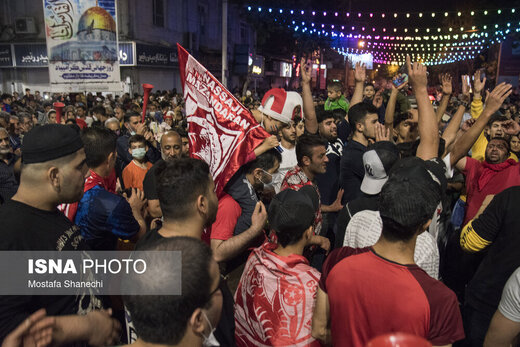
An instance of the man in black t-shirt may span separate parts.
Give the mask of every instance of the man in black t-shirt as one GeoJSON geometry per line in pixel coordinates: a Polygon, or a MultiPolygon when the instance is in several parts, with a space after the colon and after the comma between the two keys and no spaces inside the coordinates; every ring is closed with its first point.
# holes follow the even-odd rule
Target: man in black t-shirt
{"type": "Polygon", "coordinates": [[[484,338],[494,313],[498,307],[503,289],[509,277],[520,265],[520,259],[518,252],[520,245],[520,234],[518,230],[520,223],[520,186],[516,186],[507,189],[493,197],[489,196],[484,202],[476,217],[465,226],[461,233],[460,244],[465,251],[473,253],[488,250],[474,276],[467,286],[463,312],[465,328],[468,342],[472,345],[483,344],[484,338]]]}
{"type": "Polygon", "coordinates": [[[348,113],[349,121],[351,125],[353,134],[351,139],[344,148],[340,164],[340,187],[344,189],[343,204],[362,196],[360,188],[364,175],[364,171],[362,159],[363,155],[366,151],[370,139],[375,140],[376,125],[378,121],[377,109],[372,105],[365,103],[360,103],[351,107],[348,113]]]}
{"type": "MultiPolygon", "coordinates": [[[[218,208],[218,201],[215,191],[215,185],[207,164],[201,160],[190,158],[181,158],[174,160],[164,161],[156,167],[157,193],[163,217],[162,226],[147,233],[136,245],[136,249],[141,249],[160,239],[182,236],[187,236],[200,240],[205,229],[209,227],[215,222],[218,208]]],[[[234,329],[234,304],[232,295],[225,280],[221,280],[220,288],[223,296],[223,307],[220,322],[216,328],[215,335],[221,346],[235,346],[234,329]]]]}
{"type": "MultiPolygon", "coordinates": [[[[72,127],[55,124],[35,128],[26,135],[22,147],[22,169],[19,189],[12,199],[0,208],[0,219],[2,223],[0,242],[0,251],[61,251],[84,250],[86,247],[78,228],[56,209],[59,204],[76,202],[82,197],[85,177],[87,169],[83,144],[79,135],[72,127]]],[[[0,296],[0,340],[38,309],[45,308],[48,316],[55,316],[55,327],[52,338],[53,343],[58,344],[77,342],[85,342],[91,345],[110,345],[116,343],[120,324],[107,311],[95,310],[102,307],[100,299],[93,295],[65,296],[0,296]]]]}
{"type": "Polygon", "coordinates": [[[145,198],[148,200],[148,211],[151,217],[158,218],[162,216],[162,213],[159,204],[159,199],[157,193],[157,188],[156,169],[162,162],[176,159],[182,157],[182,140],[179,134],[175,131],[167,131],[161,138],[161,159],[150,168],[147,173],[143,182],[143,189],[145,194],[145,198]]]}

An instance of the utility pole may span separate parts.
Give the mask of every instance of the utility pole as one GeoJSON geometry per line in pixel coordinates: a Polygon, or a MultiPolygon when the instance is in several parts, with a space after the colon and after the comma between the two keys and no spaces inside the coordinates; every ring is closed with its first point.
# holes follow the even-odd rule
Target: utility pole
{"type": "Polygon", "coordinates": [[[221,82],[227,89],[227,64],[228,66],[227,57],[227,34],[228,26],[227,22],[228,10],[228,0],[222,0],[222,73],[221,82]]]}

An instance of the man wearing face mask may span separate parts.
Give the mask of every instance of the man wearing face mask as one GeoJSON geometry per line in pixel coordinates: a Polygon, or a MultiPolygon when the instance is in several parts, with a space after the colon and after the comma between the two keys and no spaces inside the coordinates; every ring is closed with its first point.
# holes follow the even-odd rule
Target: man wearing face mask
{"type": "Polygon", "coordinates": [[[144,137],[140,135],[134,135],[129,138],[129,153],[131,153],[133,159],[125,168],[122,175],[125,188],[135,188],[143,191],[143,181],[148,170],[152,167],[151,163],[147,161],[146,154],[148,148],[144,137]]]}
{"type": "MultiPolygon", "coordinates": [[[[178,236],[165,238],[140,249],[148,251],[154,251],[181,252],[182,259],[181,272],[181,295],[154,296],[140,295],[125,296],[123,299],[131,317],[138,339],[130,345],[124,346],[141,347],[153,345],[158,347],[163,346],[196,347],[225,345],[218,342],[214,332],[220,318],[223,307],[223,296],[219,286],[220,276],[217,263],[212,257],[212,253],[208,246],[192,237],[188,236],[178,236]]],[[[152,273],[147,272],[143,275],[133,276],[131,286],[137,285],[144,290],[153,291],[161,282],[161,278],[151,277],[158,273],[169,273],[172,266],[168,260],[158,264],[152,273]]]]}
{"type": "Polygon", "coordinates": [[[262,154],[256,159],[241,167],[240,171],[236,173],[228,183],[225,189],[226,193],[230,195],[240,205],[241,213],[235,225],[233,235],[239,235],[251,227],[251,217],[255,209],[256,205],[260,200],[256,192],[262,192],[267,184],[268,188],[272,182],[273,176],[278,170],[281,160],[281,154],[275,149],[271,149],[262,154]]]}
{"type": "Polygon", "coordinates": [[[150,131],[146,129],[145,124],[141,123],[141,115],[136,112],[130,111],[124,115],[124,133],[117,140],[117,155],[116,172],[122,183],[122,173],[124,169],[133,159],[131,152],[129,152],[129,144],[128,142],[130,137],[137,134],[145,137],[148,148],[146,155],[147,160],[153,164],[161,158],[161,154],[158,148],[158,144],[154,141],[150,141],[153,137],[150,131]]]}
{"type": "MultiPolygon", "coordinates": [[[[175,160],[162,162],[156,169],[157,187],[157,192],[163,217],[163,222],[161,227],[151,230],[140,239],[136,246],[136,250],[141,250],[165,239],[175,238],[181,236],[200,240],[204,229],[210,226],[215,222],[218,208],[218,201],[215,191],[215,185],[207,164],[203,161],[191,158],[180,158],[175,160]]],[[[234,346],[233,298],[224,280],[220,282],[219,287],[222,293],[223,307],[222,318],[216,328],[215,335],[221,346],[234,346]]],[[[210,333],[213,329],[205,328],[203,333],[199,334],[208,346],[218,346],[210,333]]],[[[210,288],[198,281],[197,288],[210,288]]],[[[216,320],[208,317],[214,328],[216,320]]],[[[187,257],[192,261],[196,260],[192,257],[187,257]]],[[[185,346],[197,345],[185,343],[185,346]]],[[[160,311],[164,310],[163,306],[160,311]]]]}
{"type": "Polygon", "coordinates": [[[155,174],[156,169],[165,161],[168,162],[182,157],[182,145],[181,138],[177,132],[173,131],[167,131],[161,138],[160,147],[161,145],[161,159],[154,164],[147,172],[143,182],[143,188],[145,196],[148,202],[148,212],[152,218],[160,218],[162,214],[159,202],[159,198],[157,192],[157,178],[155,174]]]}

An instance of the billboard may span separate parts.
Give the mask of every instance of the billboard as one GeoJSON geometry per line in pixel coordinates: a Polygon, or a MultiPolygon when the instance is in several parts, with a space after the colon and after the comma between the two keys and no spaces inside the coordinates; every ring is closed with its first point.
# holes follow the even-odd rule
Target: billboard
{"type": "Polygon", "coordinates": [[[369,70],[373,69],[373,55],[368,53],[369,54],[348,54],[348,58],[349,60],[352,64],[352,68],[354,68],[356,63],[359,62],[366,65],[366,69],[370,69],[369,70]]]}
{"type": "Polygon", "coordinates": [[[120,81],[119,58],[117,41],[116,0],[43,0],[44,11],[45,29],[49,63],[49,73],[51,90],[56,92],[107,91],[122,91],[122,85],[120,81]]]}

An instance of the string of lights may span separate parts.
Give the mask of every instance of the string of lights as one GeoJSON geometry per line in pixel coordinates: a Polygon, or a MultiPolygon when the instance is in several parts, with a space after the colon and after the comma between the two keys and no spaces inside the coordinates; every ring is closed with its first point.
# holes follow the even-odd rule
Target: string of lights
{"type": "Polygon", "coordinates": [[[328,38],[337,51],[343,54],[351,54],[355,51],[359,54],[372,54],[377,63],[403,63],[407,53],[429,65],[443,64],[472,58],[490,45],[504,41],[508,34],[520,31],[520,18],[516,8],[471,11],[421,12],[344,12],[312,11],[276,8],[267,8],[248,6],[247,9],[253,14],[265,17],[298,33],[328,38]],[[460,20],[456,19],[463,16],[460,20]]]}
{"type": "Polygon", "coordinates": [[[266,8],[255,6],[247,6],[247,10],[250,11],[285,14],[296,15],[311,15],[317,17],[326,17],[363,18],[367,19],[384,18],[406,18],[410,19],[431,17],[432,18],[452,17],[471,16],[481,16],[509,14],[515,14],[518,9],[512,8],[491,10],[467,11],[423,12],[394,12],[390,13],[382,12],[352,12],[330,11],[312,11],[276,8],[266,8]]]}

